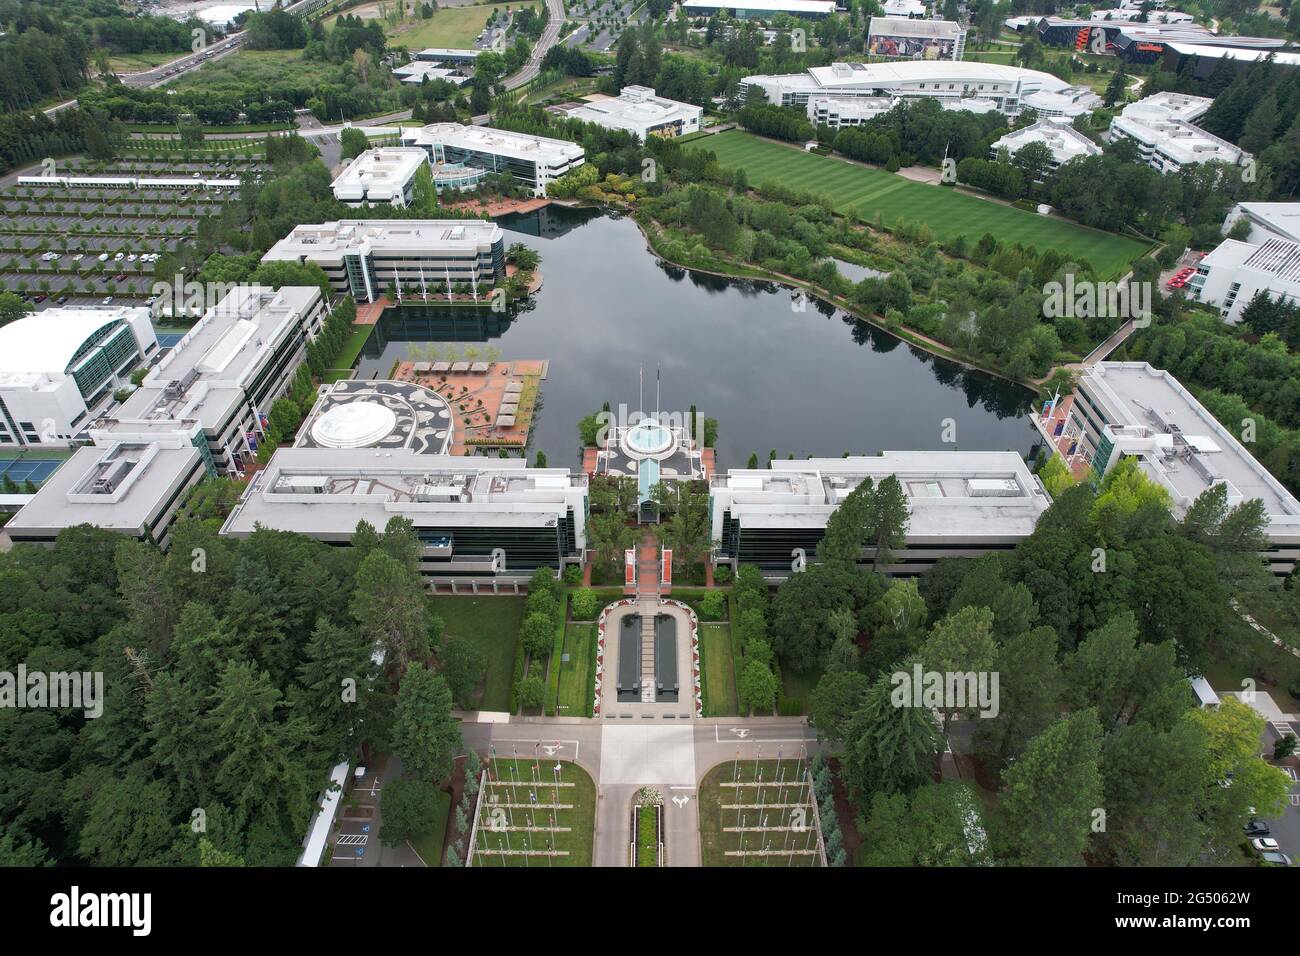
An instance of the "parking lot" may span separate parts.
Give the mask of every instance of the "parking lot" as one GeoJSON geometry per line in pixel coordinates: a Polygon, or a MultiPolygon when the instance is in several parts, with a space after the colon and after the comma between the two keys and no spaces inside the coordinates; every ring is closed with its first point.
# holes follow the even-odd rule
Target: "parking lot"
{"type": "Polygon", "coordinates": [[[209,188],[204,181],[263,175],[268,167],[259,159],[225,156],[208,161],[174,162],[161,159],[140,158],[110,163],[62,162],[54,169],[57,175],[193,180],[193,186],[145,189],[107,186],[11,185],[0,188],[0,291],[16,292],[39,309],[54,305],[144,301],[150,298],[158,259],[192,239],[204,219],[215,217],[238,196],[238,189],[209,188]]]}

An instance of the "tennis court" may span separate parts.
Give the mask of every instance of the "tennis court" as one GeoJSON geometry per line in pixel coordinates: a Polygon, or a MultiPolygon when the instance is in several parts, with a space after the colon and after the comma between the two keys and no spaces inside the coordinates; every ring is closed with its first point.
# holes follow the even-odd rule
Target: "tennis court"
{"type": "Polygon", "coordinates": [[[0,458],[0,481],[7,476],[20,486],[28,479],[38,485],[48,478],[62,463],[63,459],[47,459],[27,457],[17,458],[0,458]]]}

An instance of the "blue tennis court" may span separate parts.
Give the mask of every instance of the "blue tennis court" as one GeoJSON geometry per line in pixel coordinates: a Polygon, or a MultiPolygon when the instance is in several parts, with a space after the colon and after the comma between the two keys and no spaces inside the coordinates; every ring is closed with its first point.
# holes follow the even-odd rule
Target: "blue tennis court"
{"type": "Polygon", "coordinates": [[[185,333],[157,333],[156,337],[159,344],[160,348],[168,348],[172,347],[183,338],[185,333]]]}
{"type": "Polygon", "coordinates": [[[0,480],[7,476],[20,485],[29,480],[38,485],[45,480],[63,463],[63,459],[13,458],[0,458],[0,480]]]}

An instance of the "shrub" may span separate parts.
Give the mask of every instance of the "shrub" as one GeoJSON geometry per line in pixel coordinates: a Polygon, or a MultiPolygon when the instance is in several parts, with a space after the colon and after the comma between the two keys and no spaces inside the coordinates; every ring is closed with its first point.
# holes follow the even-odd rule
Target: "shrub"
{"type": "Polygon", "coordinates": [[[574,619],[579,620],[592,620],[595,616],[599,605],[595,591],[589,588],[582,588],[572,593],[571,608],[574,619]]]}
{"type": "Polygon", "coordinates": [[[726,608],[726,596],[723,591],[711,590],[705,594],[700,603],[700,609],[704,617],[710,620],[719,620],[725,616],[726,608]]]}

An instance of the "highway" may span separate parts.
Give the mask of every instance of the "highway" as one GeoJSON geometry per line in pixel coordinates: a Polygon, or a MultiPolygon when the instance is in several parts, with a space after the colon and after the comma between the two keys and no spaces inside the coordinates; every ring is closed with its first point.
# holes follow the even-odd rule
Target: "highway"
{"type": "Polygon", "coordinates": [[[561,29],[565,21],[565,12],[563,0],[546,0],[549,16],[547,23],[527,63],[514,75],[506,79],[505,84],[507,90],[515,90],[527,84],[537,77],[540,72],[541,63],[549,49],[558,42],[561,29]]]}

